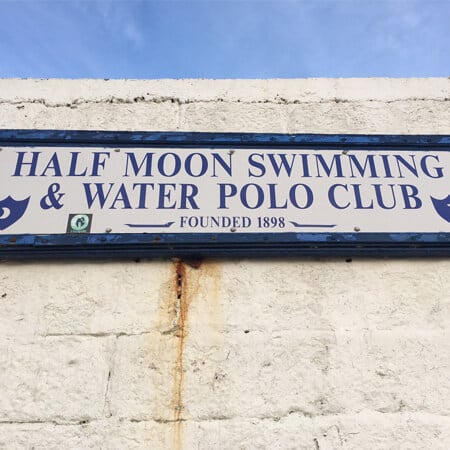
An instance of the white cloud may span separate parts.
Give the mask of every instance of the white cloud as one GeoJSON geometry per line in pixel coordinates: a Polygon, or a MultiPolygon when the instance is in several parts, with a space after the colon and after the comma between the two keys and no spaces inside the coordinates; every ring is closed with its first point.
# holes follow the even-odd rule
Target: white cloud
{"type": "Polygon", "coordinates": [[[129,21],[124,25],[123,29],[123,33],[126,38],[137,48],[141,47],[144,42],[144,36],[142,32],[140,31],[135,22],[131,21],[129,21]]]}

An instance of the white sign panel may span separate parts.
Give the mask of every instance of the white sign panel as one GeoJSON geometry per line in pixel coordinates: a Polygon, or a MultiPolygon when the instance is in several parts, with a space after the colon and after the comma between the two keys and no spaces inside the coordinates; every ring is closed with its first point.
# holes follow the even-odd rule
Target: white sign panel
{"type": "Polygon", "coordinates": [[[366,233],[450,232],[450,153],[446,151],[367,149],[336,150],[257,148],[145,148],[10,146],[0,152],[1,187],[0,192],[0,234],[131,233],[284,233],[289,232],[366,233]]]}

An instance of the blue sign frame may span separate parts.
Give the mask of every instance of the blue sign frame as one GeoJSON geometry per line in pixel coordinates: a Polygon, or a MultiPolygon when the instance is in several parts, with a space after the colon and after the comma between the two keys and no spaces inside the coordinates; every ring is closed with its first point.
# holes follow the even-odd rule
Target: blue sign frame
{"type": "MultiPolygon", "coordinates": [[[[134,258],[178,257],[185,258],[220,257],[270,257],[303,256],[349,257],[358,256],[385,257],[450,257],[450,233],[321,233],[244,233],[178,233],[110,234],[0,235],[0,259],[7,260],[17,259],[134,258]]],[[[180,148],[279,148],[292,149],[365,149],[450,151],[450,135],[353,135],[226,133],[152,132],[78,131],[48,130],[0,130],[0,147],[17,146],[74,146],[87,147],[102,146],[107,147],[160,148],[176,146],[180,148]]]]}

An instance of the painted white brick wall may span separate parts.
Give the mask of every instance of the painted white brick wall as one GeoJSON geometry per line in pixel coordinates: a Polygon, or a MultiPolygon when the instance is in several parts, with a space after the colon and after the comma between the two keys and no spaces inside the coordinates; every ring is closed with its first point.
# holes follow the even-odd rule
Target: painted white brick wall
{"type": "MultiPolygon", "coordinates": [[[[202,449],[356,449],[449,449],[450,441],[450,261],[445,259],[399,260],[371,259],[300,259],[205,261],[198,269],[170,261],[72,262],[0,262],[0,449],[56,450],[65,449],[202,449]],[[176,272],[183,274],[183,299],[177,300],[176,272]],[[183,311],[185,338],[180,334],[180,307],[183,311]]],[[[0,80],[0,128],[13,128],[348,133],[423,133],[450,134],[450,79],[310,79],[306,80],[0,80]]]]}

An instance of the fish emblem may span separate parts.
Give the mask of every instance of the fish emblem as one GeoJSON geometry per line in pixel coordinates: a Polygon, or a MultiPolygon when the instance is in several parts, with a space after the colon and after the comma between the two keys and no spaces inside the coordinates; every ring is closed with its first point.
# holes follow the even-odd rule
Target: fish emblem
{"type": "Polygon", "coordinates": [[[29,201],[30,197],[23,200],[16,200],[9,196],[4,199],[0,201],[0,230],[4,230],[12,225],[20,219],[24,214],[28,206],[29,201]]]}
{"type": "Polygon", "coordinates": [[[432,201],[434,207],[436,211],[439,215],[441,217],[448,222],[450,222],[450,194],[444,199],[435,199],[437,198],[430,197],[432,201]]]}

